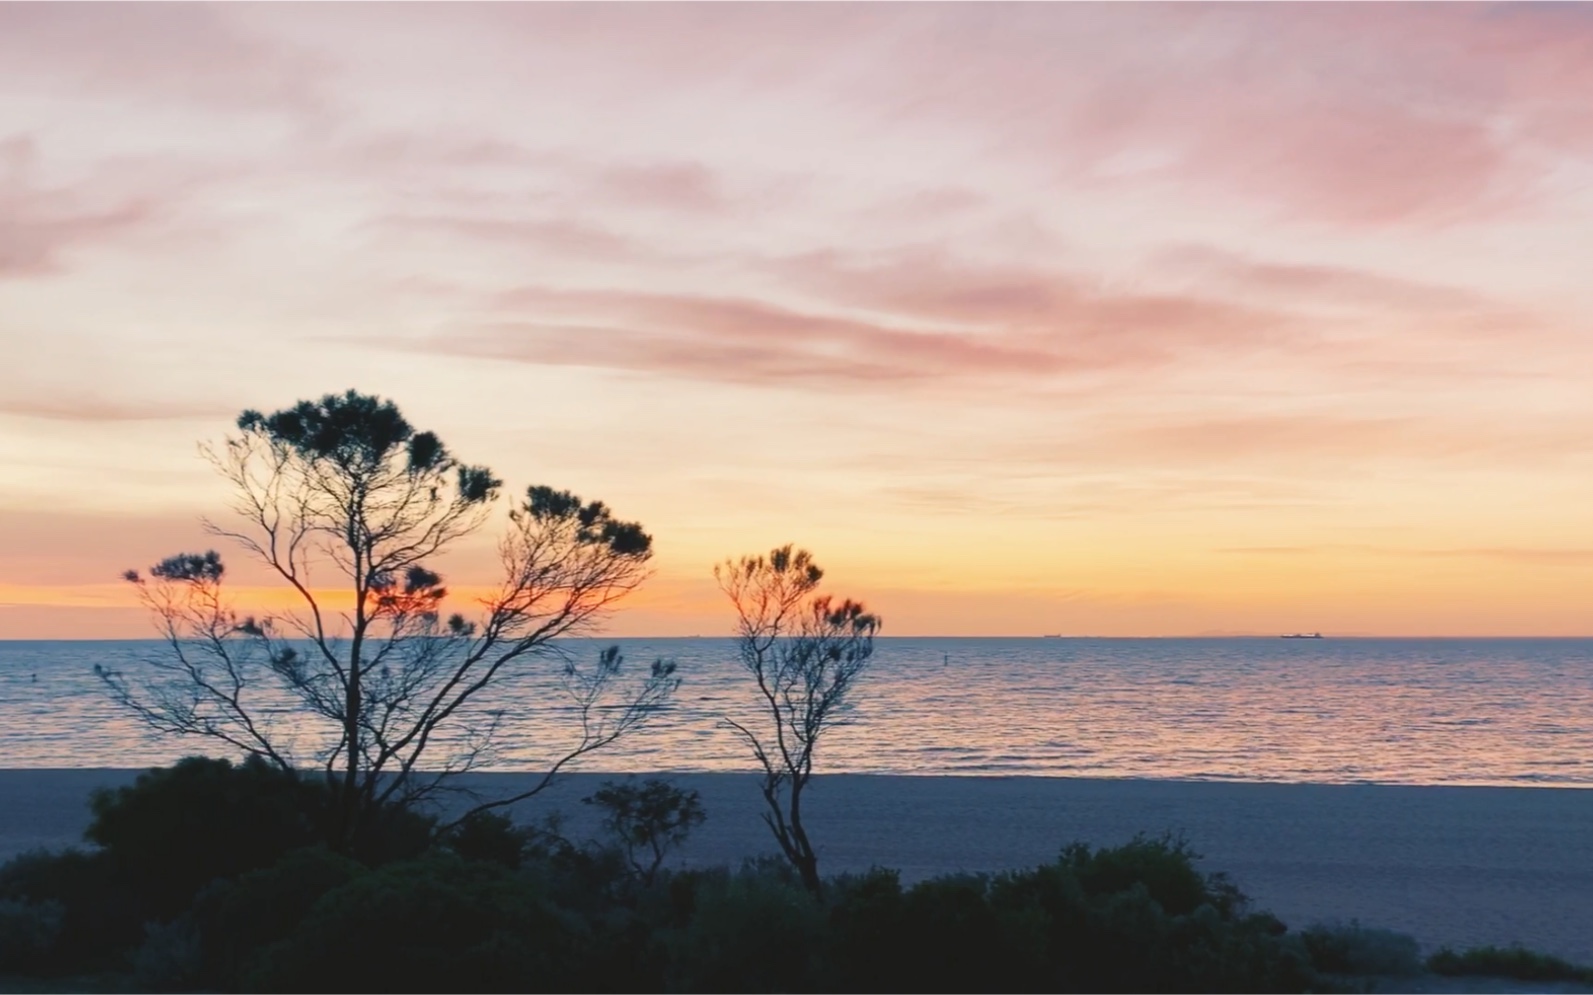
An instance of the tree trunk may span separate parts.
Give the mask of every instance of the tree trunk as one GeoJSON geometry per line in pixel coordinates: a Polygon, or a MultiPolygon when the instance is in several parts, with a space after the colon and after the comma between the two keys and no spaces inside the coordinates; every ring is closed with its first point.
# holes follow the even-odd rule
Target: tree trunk
{"type": "Polygon", "coordinates": [[[816,896],[822,895],[823,886],[817,870],[817,858],[801,822],[801,792],[804,783],[800,780],[793,780],[791,789],[790,822],[792,845],[788,855],[798,872],[804,887],[816,896]]]}

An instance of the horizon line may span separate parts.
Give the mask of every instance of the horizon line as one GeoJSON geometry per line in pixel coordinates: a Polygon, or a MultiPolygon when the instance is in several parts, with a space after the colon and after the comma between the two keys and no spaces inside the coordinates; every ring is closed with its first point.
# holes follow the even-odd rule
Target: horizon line
{"type": "MultiPolygon", "coordinates": [[[[876,636],[876,640],[927,639],[1130,640],[1169,639],[1189,640],[1198,639],[1218,640],[1227,639],[1273,639],[1286,638],[1293,634],[1251,632],[1151,635],[1045,634],[960,635],[956,634],[893,634],[876,636]]],[[[1413,634],[1393,635],[1363,632],[1335,634],[1321,633],[1321,640],[1429,640],[1442,639],[1467,640],[1593,640],[1593,634],[1491,634],[1475,635],[1453,634],[1413,634]]],[[[52,637],[0,637],[0,643],[43,642],[146,642],[163,643],[168,640],[158,637],[102,637],[80,638],[52,637]]],[[[716,635],[600,635],[565,637],[560,638],[594,641],[611,640],[645,640],[736,639],[734,634],[716,635]]]]}

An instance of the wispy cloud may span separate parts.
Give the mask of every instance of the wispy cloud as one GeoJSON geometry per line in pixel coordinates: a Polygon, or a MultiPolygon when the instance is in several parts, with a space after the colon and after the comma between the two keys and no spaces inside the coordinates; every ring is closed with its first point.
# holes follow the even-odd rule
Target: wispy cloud
{"type": "Polygon", "coordinates": [[[782,307],[751,299],[621,292],[564,292],[524,289],[503,298],[504,307],[525,310],[529,317],[519,322],[507,317],[411,345],[426,350],[543,364],[590,366],[741,384],[785,383],[818,387],[912,382],[957,377],[1046,375],[1077,368],[1077,361],[1065,355],[994,336],[958,331],[919,331],[782,307]]]}
{"type": "Polygon", "coordinates": [[[238,22],[236,10],[220,7],[147,4],[88,3],[77,5],[6,5],[0,12],[0,81],[20,89],[56,89],[74,95],[142,99],[150,103],[177,100],[193,105],[238,111],[245,109],[319,114],[327,110],[328,94],[322,87],[329,65],[306,52],[294,49],[238,22]]]}
{"type": "Polygon", "coordinates": [[[37,180],[38,146],[31,136],[23,135],[0,139],[0,279],[50,274],[60,271],[64,255],[75,248],[96,246],[115,239],[151,221],[159,211],[151,198],[108,196],[85,186],[48,186],[37,180]]]}
{"type": "Polygon", "coordinates": [[[236,406],[136,398],[120,399],[77,393],[50,394],[36,390],[25,393],[8,393],[0,402],[0,414],[72,422],[128,422],[197,419],[224,419],[235,412],[236,406]]]}
{"type": "Polygon", "coordinates": [[[1241,556],[1284,557],[1361,556],[1372,555],[1391,558],[1454,559],[1488,560],[1523,566],[1576,567],[1593,566],[1593,548],[1578,547],[1524,546],[1429,548],[1370,544],[1332,543],[1291,546],[1240,546],[1219,548],[1214,552],[1241,556]]]}

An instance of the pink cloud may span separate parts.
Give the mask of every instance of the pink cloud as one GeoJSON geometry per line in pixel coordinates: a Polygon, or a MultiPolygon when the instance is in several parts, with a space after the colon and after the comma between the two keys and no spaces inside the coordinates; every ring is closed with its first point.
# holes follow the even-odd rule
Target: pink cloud
{"type": "Polygon", "coordinates": [[[561,67],[598,62],[624,66],[624,81],[576,76],[570,84],[606,100],[643,101],[647,92],[732,81],[754,94],[806,92],[849,119],[868,122],[882,139],[948,126],[996,159],[1048,164],[1065,184],[1135,182],[1144,175],[1225,192],[1302,219],[1360,226],[1464,220],[1530,202],[1541,172],[1522,140],[1559,154],[1581,154],[1593,139],[1593,115],[1579,95],[1593,89],[1592,26],[1585,16],[1540,6],[1414,5],[989,5],[862,8],[764,6],[739,9],[696,7],[583,9],[556,5],[493,11],[486,17],[503,31],[558,50],[561,67]]]}
{"type": "Polygon", "coordinates": [[[1187,245],[1170,247],[1153,255],[1154,267],[1176,276],[1188,276],[1226,291],[1295,303],[1322,302],[1374,310],[1386,309],[1421,312],[1497,312],[1505,309],[1499,303],[1472,289],[1386,275],[1371,270],[1320,264],[1264,262],[1211,246],[1187,245]]]}
{"type": "Polygon", "coordinates": [[[1072,273],[1033,268],[980,266],[959,261],[938,250],[915,250],[876,260],[856,260],[835,252],[815,253],[776,262],[771,269],[799,288],[838,303],[909,319],[1000,328],[1028,342],[1107,360],[1108,356],[1158,361],[1177,351],[1257,346],[1296,330],[1282,311],[1245,306],[1215,298],[1142,289],[1117,289],[1072,273]]]}
{"type": "Polygon", "coordinates": [[[608,260],[656,258],[656,253],[632,239],[604,227],[570,218],[503,218],[499,217],[413,214],[388,216],[373,222],[373,227],[413,235],[439,234],[494,244],[503,247],[517,247],[561,256],[608,260]]]}
{"type": "Polygon", "coordinates": [[[812,386],[1044,378],[1102,370],[1156,366],[1195,351],[1263,346],[1287,324],[1280,315],[1189,297],[1085,290],[1077,281],[1062,276],[962,270],[949,264],[902,265],[877,270],[844,268],[823,257],[782,264],[781,271],[805,274],[799,281],[823,304],[809,310],[748,298],[610,291],[559,291],[529,287],[501,295],[492,306],[498,320],[471,324],[423,344],[425,349],[540,363],[598,366],[739,383],[804,383],[812,386]],[[872,320],[836,314],[845,307],[870,309],[880,316],[872,320]]]}
{"type": "Polygon", "coordinates": [[[86,95],[182,100],[195,105],[321,113],[327,109],[325,92],[319,87],[330,67],[324,61],[274,43],[240,25],[229,8],[208,5],[87,3],[67,5],[6,4],[0,7],[0,80],[14,80],[22,86],[46,86],[86,95]]]}
{"type": "Polygon", "coordinates": [[[906,331],[861,321],[807,313],[746,299],[624,293],[550,293],[521,291],[512,299],[536,312],[558,311],[573,306],[589,317],[583,322],[560,323],[557,319],[506,320],[435,339],[421,346],[430,350],[556,365],[585,365],[736,383],[789,383],[838,386],[888,382],[902,383],[951,377],[1029,375],[1062,371],[1075,365],[1067,357],[970,333],[906,331]]]}
{"type": "Polygon", "coordinates": [[[149,398],[120,400],[100,395],[85,395],[81,393],[48,393],[38,390],[23,392],[12,390],[0,402],[0,414],[60,421],[85,422],[116,422],[214,418],[222,418],[235,413],[236,406],[165,401],[149,398]]]}
{"type": "Polygon", "coordinates": [[[600,172],[597,196],[637,206],[666,208],[690,211],[715,211],[724,207],[726,202],[717,176],[701,162],[678,161],[638,165],[613,165],[600,172]]]}
{"type": "Polygon", "coordinates": [[[33,276],[58,272],[63,254],[74,248],[95,245],[112,240],[150,221],[156,212],[150,198],[118,196],[109,198],[86,186],[45,187],[33,180],[38,154],[36,143],[27,136],[14,136],[0,141],[0,277],[33,276]]]}

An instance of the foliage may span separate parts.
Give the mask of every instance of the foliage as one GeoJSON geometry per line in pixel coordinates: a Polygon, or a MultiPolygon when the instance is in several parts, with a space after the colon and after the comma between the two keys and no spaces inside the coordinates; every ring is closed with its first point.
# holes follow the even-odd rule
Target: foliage
{"type": "Polygon", "coordinates": [[[763,720],[756,729],[731,719],[724,719],[748,744],[762,772],[761,789],[766,805],[763,818],[806,887],[817,894],[822,888],[816,852],[802,822],[802,795],[812,775],[816,746],[847,706],[852,691],[870,661],[881,621],[861,604],[815,593],[824,573],[808,552],[786,545],[764,556],[727,561],[714,569],[715,578],[734,606],[738,617],[737,645],[740,661],[755,682],[763,720]]]}
{"type": "Polygon", "coordinates": [[[1408,976],[1422,973],[1423,966],[1417,941],[1411,936],[1385,929],[1365,927],[1355,920],[1347,924],[1335,923],[1316,924],[1301,931],[1301,937],[1317,970],[1327,974],[1408,976]]]}
{"type": "MultiPolygon", "coordinates": [[[[661,866],[647,882],[620,847],[574,846],[552,827],[521,827],[489,811],[427,838],[431,848],[407,860],[360,862],[318,843],[286,850],[275,834],[315,839],[296,819],[297,781],[265,764],[189,761],[100,799],[94,830],[103,850],[27,855],[0,867],[0,938],[27,937],[0,950],[6,969],[82,977],[96,971],[120,971],[120,986],[170,990],[669,990],[1308,991],[1322,988],[1320,968],[1343,967],[1322,939],[1348,935],[1325,927],[1301,938],[1271,916],[1250,912],[1243,894],[1222,876],[1202,873],[1192,850],[1178,837],[1137,837],[1118,847],[1068,846],[1050,863],[1019,873],[941,876],[907,886],[890,870],[831,878],[816,896],[784,854],[729,869],[673,871],[661,866]],[[206,844],[172,810],[181,803],[204,806],[225,838],[206,844]],[[139,860],[184,876],[179,884],[130,867],[139,860]],[[203,871],[182,872],[176,855],[190,845],[203,871]]],[[[684,825],[690,795],[655,789],[664,827],[684,825]]],[[[609,785],[632,803],[648,796],[649,785],[609,785]]],[[[304,792],[313,801],[326,793],[317,778],[304,792]]]]}
{"type": "Polygon", "coordinates": [[[523,882],[489,865],[438,855],[369,872],[323,895],[291,935],[261,952],[244,982],[247,989],[275,991],[386,991],[399,992],[556,990],[580,987],[576,970],[581,958],[581,924],[555,908],[523,882]]]}
{"type": "Polygon", "coordinates": [[[767,866],[749,864],[736,873],[722,870],[697,873],[686,879],[691,887],[691,913],[686,923],[669,938],[669,987],[684,991],[742,991],[753,992],[813,990],[820,975],[826,928],[824,912],[804,886],[789,873],[769,873],[767,866]]]}
{"type": "Polygon", "coordinates": [[[484,467],[463,464],[434,433],[415,430],[391,401],[350,391],[273,412],[244,411],[222,449],[204,451],[235,492],[236,528],[206,524],[211,533],[234,542],[286,584],[299,610],[257,618],[239,615],[225,594],[226,565],[216,551],[169,556],[147,572],[125,572],[158,623],[170,651],[135,677],[102,668],[97,670],[113,697],[159,732],[209,738],[286,770],[319,766],[331,796],[333,844],[346,850],[356,845],[380,814],[428,796],[448,775],[472,768],[490,752],[502,713],[492,708],[490,689],[513,670],[539,658],[556,658],[581,733],[539,783],[515,798],[482,802],[481,810],[512,803],[540,791],[561,767],[628,732],[669,699],[678,684],[673,664],[659,659],[622,700],[613,702],[622,669],[618,650],[605,651],[593,668],[580,668],[558,651],[555,639],[581,633],[646,578],[653,542],[639,524],[618,519],[605,504],[535,485],[512,510],[499,549],[504,577],[477,620],[443,612],[448,590],[427,563],[484,525],[502,483],[484,467]],[[327,575],[337,576],[350,608],[337,612],[325,596],[327,575]],[[289,748],[307,726],[315,733],[308,757],[289,748]]]}
{"type": "Polygon", "coordinates": [[[288,851],[321,841],[325,806],[325,791],[254,756],[237,765],[223,759],[188,757],[169,768],[146,771],[131,786],[94,792],[90,804],[94,816],[84,835],[87,840],[103,848],[104,856],[141,897],[141,910],[151,918],[166,920],[186,909],[197,892],[211,881],[272,864],[288,851]]]}
{"type": "MultiPolygon", "coordinates": [[[[0,867],[0,901],[59,908],[59,923],[45,948],[31,956],[39,972],[52,973],[116,968],[132,953],[146,975],[170,980],[184,976],[184,934],[161,928],[179,919],[207,888],[277,864],[287,853],[324,842],[328,835],[327,790],[317,778],[307,782],[256,757],[237,764],[224,759],[189,757],[171,767],[145,772],[132,785],[91,795],[92,819],[84,834],[96,850],[28,853],[0,867]]],[[[356,853],[373,865],[413,856],[430,845],[431,820],[397,809],[375,823],[356,853]]]]}
{"type": "Polygon", "coordinates": [[[1434,973],[1451,976],[1474,975],[1515,978],[1528,981],[1572,981],[1593,986],[1593,967],[1579,966],[1553,956],[1535,952],[1519,946],[1504,947],[1484,946],[1457,952],[1447,947],[1441,948],[1428,959],[1427,968],[1434,973]]]}
{"type": "Polygon", "coordinates": [[[1200,858],[1181,837],[1171,834],[1154,837],[1138,834],[1128,843],[1118,847],[1095,849],[1083,844],[1073,844],[1063,849],[1060,861],[1076,878],[1087,896],[1094,897],[1116,894],[1137,885],[1145,890],[1151,899],[1172,915],[1188,914],[1207,904],[1228,918],[1243,910],[1244,896],[1221,874],[1202,874],[1194,864],[1200,858]]]}
{"type": "Polygon", "coordinates": [[[61,935],[65,910],[59,901],[28,902],[14,899],[0,899],[0,974],[26,974],[41,971],[48,963],[48,954],[61,935]]]}
{"type": "Polygon", "coordinates": [[[833,878],[817,901],[787,860],[750,862],[739,870],[660,871],[650,886],[624,888],[626,865],[590,851],[528,849],[519,870],[441,850],[372,870],[322,848],[296,849],[272,866],[209,886],[182,917],[154,928],[132,959],[146,981],[168,989],[185,984],[216,990],[717,990],[1306,991],[1321,987],[1302,942],[1269,916],[1247,914],[1241,896],[1224,882],[1205,876],[1197,906],[1177,913],[1153,895],[1186,905],[1187,894],[1165,888],[1168,865],[1193,861],[1180,845],[1140,840],[1120,848],[1070,848],[1054,863],[1016,874],[945,876],[905,887],[891,870],[833,878]]]}
{"type": "Polygon", "coordinates": [[[320,846],[292,851],[270,867],[249,872],[232,881],[218,882],[197,897],[188,920],[196,924],[201,944],[201,978],[206,984],[235,989],[260,950],[291,935],[323,895],[352,881],[366,870],[363,866],[320,846]]]}
{"type": "Polygon", "coordinates": [[[203,967],[201,935],[193,920],[182,918],[171,923],[147,923],[145,940],[133,953],[131,960],[131,975],[137,991],[190,991],[199,981],[203,967]]]}
{"type": "MultiPolygon", "coordinates": [[[[107,853],[69,849],[59,852],[33,851],[17,856],[0,867],[0,900],[27,908],[54,907],[60,914],[48,913],[52,925],[44,947],[31,949],[26,956],[42,976],[110,970],[119,966],[121,954],[142,940],[147,900],[131,888],[107,853]]],[[[37,938],[46,938],[39,932],[32,933],[37,938]]]]}
{"type": "Polygon", "coordinates": [[[667,781],[654,778],[639,784],[628,782],[604,782],[594,794],[582,800],[605,811],[603,825],[624,851],[629,865],[644,885],[650,885],[669,851],[683,844],[693,829],[702,824],[706,816],[697,790],[683,790],[667,781]]]}
{"type": "Polygon", "coordinates": [[[495,863],[512,870],[520,866],[534,838],[530,831],[516,826],[508,816],[496,812],[486,811],[471,814],[452,825],[440,836],[439,843],[465,860],[495,863]]]}

